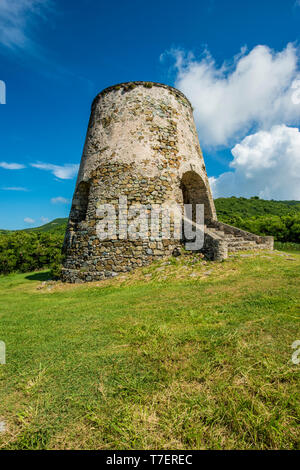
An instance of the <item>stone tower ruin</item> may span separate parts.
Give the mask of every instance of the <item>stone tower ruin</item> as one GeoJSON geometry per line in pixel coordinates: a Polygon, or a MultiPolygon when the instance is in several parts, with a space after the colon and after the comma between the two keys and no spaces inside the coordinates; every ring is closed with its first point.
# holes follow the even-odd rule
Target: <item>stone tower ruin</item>
{"type": "Polygon", "coordinates": [[[247,233],[218,222],[204,162],[194,122],[192,106],[188,100],[179,90],[162,84],[150,82],[129,82],[107,88],[97,95],[93,103],[82,157],[63,247],[65,257],[62,279],[68,282],[76,282],[98,280],[116,275],[150,263],[155,260],[172,254],[181,242],[173,239],[147,240],[136,240],[124,239],[116,234],[105,240],[99,240],[97,233],[97,208],[102,204],[117,204],[121,196],[126,197],[129,204],[144,204],[158,205],[175,202],[182,206],[186,203],[204,205],[205,231],[205,240],[203,250],[210,259],[221,259],[226,258],[231,241],[245,242],[245,246],[265,247],[271,240],[247,233]]]}

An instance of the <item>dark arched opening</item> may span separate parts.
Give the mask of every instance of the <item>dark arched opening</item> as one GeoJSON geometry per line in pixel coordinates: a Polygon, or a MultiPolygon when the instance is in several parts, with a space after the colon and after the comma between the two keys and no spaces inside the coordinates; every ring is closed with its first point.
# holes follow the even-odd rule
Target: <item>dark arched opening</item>
{"type": "Polygon", "coordinates": [[[183,197],[183,204],[191,204],[192,206],[193,221],[195,221],[196,209],[196,204],[204,204],[204,220],[206,224],[212,217],[213,219],[213,214],[211,204],[209,197],[208,190],[203,180],[195,171],[189,171],[184,173],[181,180],[181,186],[183,197]]]}

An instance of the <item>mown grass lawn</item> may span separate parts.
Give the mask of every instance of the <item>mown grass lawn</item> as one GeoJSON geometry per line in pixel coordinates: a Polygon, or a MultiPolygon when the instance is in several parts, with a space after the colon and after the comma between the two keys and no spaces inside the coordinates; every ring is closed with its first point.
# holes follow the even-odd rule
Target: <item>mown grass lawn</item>
{"type": "Polygon", "coordinates": [[[300,337],[299,321],[300,291],[300,254],[265,253],[236,256],[222,263],[207,263],[196,257],[179,257],[168,264],[159,263],[114,280],[83,285],[42,284],[48,273],[18,274],[0,277],[0,340],[6,341],[7,365],[0,365],[0,422],[4,423],[4,431],[0,432],[0,448],[5,449],[292,449],[299,448],[299,365],[291,363],[292,343],[300,337]]]}

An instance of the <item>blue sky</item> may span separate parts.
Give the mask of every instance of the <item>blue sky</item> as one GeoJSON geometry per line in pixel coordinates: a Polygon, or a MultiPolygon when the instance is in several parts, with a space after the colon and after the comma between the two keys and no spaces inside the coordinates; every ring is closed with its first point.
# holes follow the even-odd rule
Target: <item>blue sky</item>
{"type": "Polygon", "coordinates": [[[297,93],[300,88],[299,58],[300,7],[295,0],[226,1],[222,0],[153,1],[108,2],[92,0],[0,0],[0,78],[6,85],[6,104],[0,104],[1,139],[0,144],[0,228],[13,229],[39,225],[54,218],[68,216],[76,178],[77,166],[80,161],[92,101],[95,95],[105,87],[124,81],[139,80],[156,81],[179,87],[191,100],[195,110],[195,118],[208,172],[215,196],[241,195],[280,199],[300,199],[300,100],[297,93]]]}

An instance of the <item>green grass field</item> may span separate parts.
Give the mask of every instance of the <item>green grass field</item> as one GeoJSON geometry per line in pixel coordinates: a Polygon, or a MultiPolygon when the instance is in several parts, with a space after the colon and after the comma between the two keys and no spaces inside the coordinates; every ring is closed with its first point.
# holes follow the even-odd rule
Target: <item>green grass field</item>
{"type": "Polygon", "coordinates": [[[5,422],[5,430],[0,433],[0,448],[7,449],[299,449],[299,379],[300,365],[291,363],[292,343],[300,338],[299,319],[300,293],[300,253],[264,252],[234,256],[221,263],[209,263],[195,256],[186,256],[159,263],[114,280],[84,285],[67,285],[47,282],[48,272],[0,276],[0,340],[6,341],[7,365],[0,365],[0,422],[5,422]]]}

